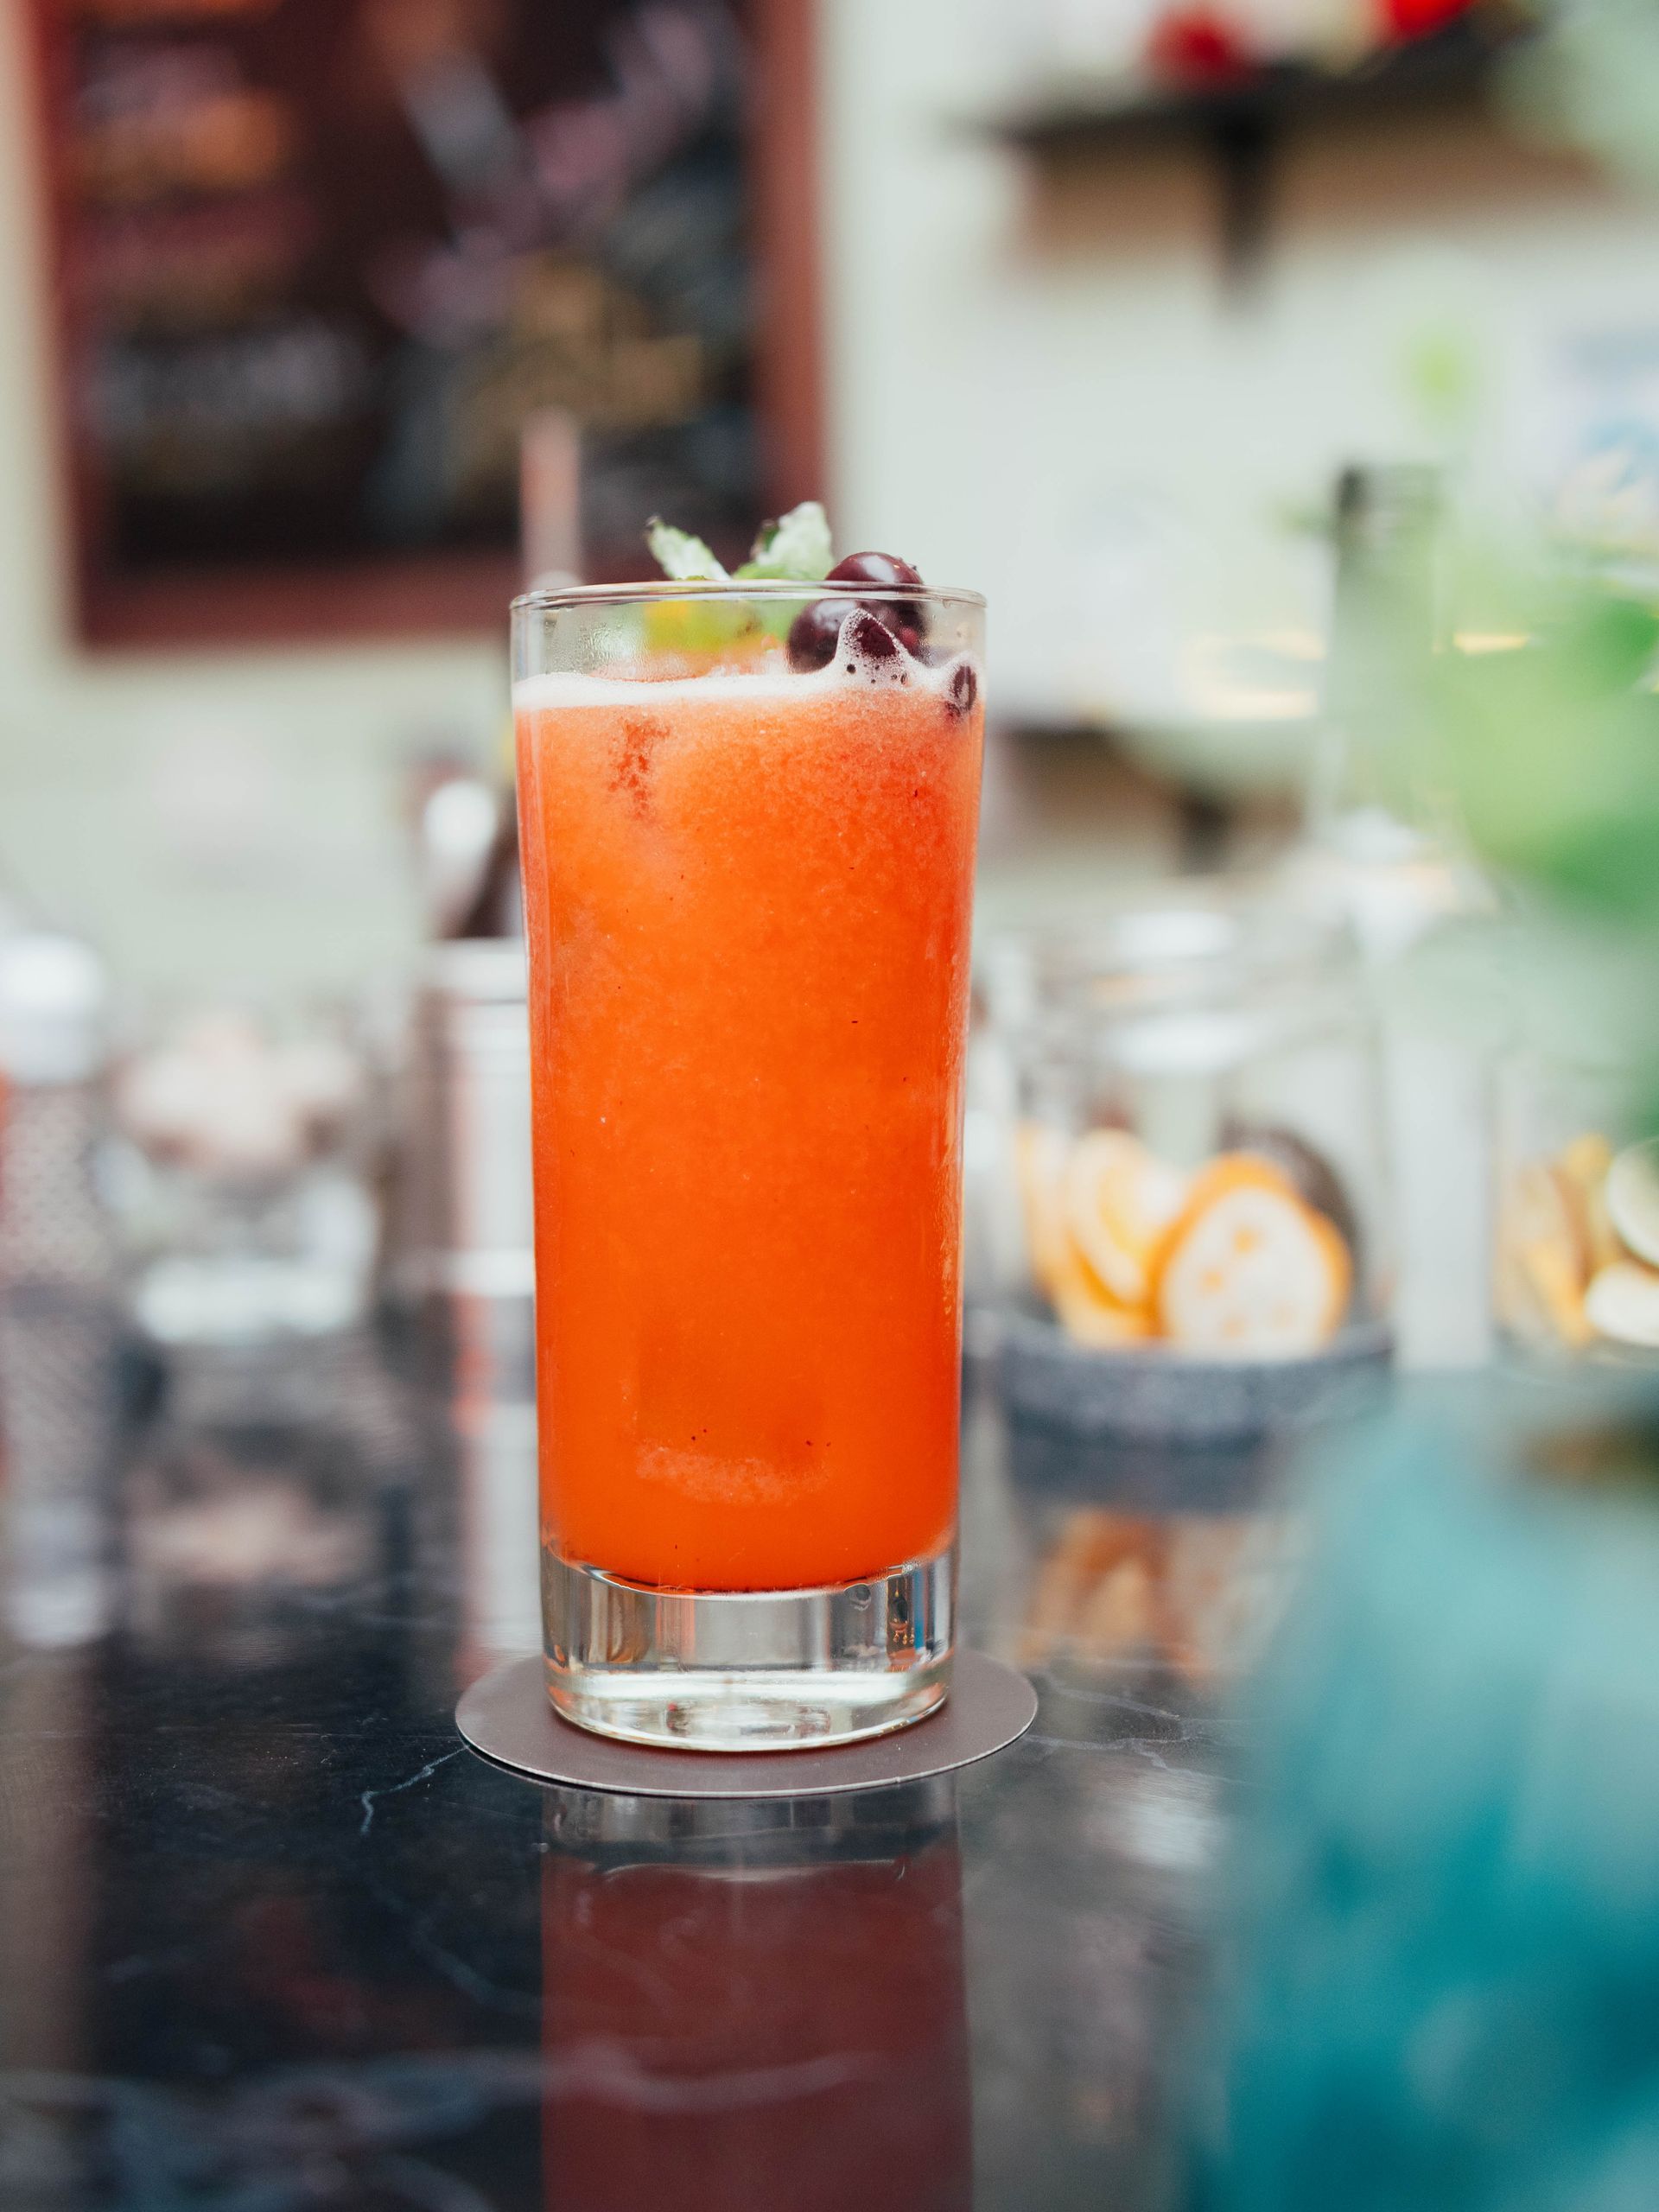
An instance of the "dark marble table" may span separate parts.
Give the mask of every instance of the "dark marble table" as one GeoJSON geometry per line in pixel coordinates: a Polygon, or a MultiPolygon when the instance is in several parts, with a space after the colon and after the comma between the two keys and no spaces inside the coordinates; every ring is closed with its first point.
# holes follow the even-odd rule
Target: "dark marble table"
{"type": "Polygon", "coordinates": [[[969,1635],[1033,1670],[1043,1709],[1022,1745],[954,1780],[864,1797],[708,1808],[537,1789],[463,1749],[450,1720],[457,1690],[501,1653],[534,1643],[531,1424],[523,1314],[476,1306],[392,1337],[364,1337],[282,1359],[201,1355],[162,1371],[89,1324],[35,1317],[49,1359],[12,1343],[7,1362],[10,1509],[0,1707],[0,2204],[6,2211],[289,2212],[289,2208],[1142,2208],[1177,2198],[1180,2105],[1203,2022],[1205,1896],[1230,1759],[1218,1687],[1262,1612],[1283,1531],[1252,1464],[1123,1462],[1056,1433],[1007,1431],[987,1376],[970,1369],[963,1587],[969,1635]]]}

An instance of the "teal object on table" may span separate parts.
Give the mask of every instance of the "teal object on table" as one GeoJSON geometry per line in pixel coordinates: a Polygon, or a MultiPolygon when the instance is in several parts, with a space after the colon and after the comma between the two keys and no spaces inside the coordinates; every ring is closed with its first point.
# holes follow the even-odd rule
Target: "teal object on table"
{"type": "Polygon", "coordinates": [[[1654,1413],[1573,1407],[1562,1421],[1398,1421],[1353,1449],[1321,1485],[1303,1586],[1255,1695],[1253,1760],[1223,1893],[1221,2037],[1202,2101],[1192,2204],[1214,2212],[1659,2212],[1659,1478],[1567,1483],[1517,1471],[1541,1452],[1626,1462],[1659,1454],[1654,1413]]]}

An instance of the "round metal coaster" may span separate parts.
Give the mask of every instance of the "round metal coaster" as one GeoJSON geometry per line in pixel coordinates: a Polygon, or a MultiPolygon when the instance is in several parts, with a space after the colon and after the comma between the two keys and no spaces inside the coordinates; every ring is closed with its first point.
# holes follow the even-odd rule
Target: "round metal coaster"
{"type": "Polygon", "coordinates": [[[1030,1726],[1038,1707],[1035,1694],[1024,1675],[982,1653],[963,1649],[954,1656],[951,1693],[944,1707],[920,1722],[886,1735],[836,1747],[737,1754],[658,1749],[631,1745],[581,1730],[555,1714],[549,1701],[540,1655],[510,1662],[472,1686],[459,1701],[457,1729],[475,1751],[538,1780],[631,1796],[747,1799],[812,1796],[888,1786],[944,1773],[986,1758],[1016,1740],[1030,1726]]]}

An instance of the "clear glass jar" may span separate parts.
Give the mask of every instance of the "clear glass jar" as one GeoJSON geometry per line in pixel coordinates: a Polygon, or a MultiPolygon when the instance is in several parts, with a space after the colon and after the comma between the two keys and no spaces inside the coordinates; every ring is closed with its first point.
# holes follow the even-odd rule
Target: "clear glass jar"
{"type": "Polygon", "coordinates": [[[115,1107],[122,1141],[111,1151],[106,1178],[125,1242],[134,1316],[149,1336],[166,1344],[243,1345],[337,1333],[359,1323],[368,1309],[379,1241],[378,1099],[370,1065],[348,1020],[317,1012],[279,1020],[232,1007],[199,1010],[164,1025],[118,1069],[115,1107]]]}
{"type": "Polygon", "coordinates": [[[1008,1320],[1016,1369],[1046,1345],[1050,1408],[1125,1432],[1203,1438],[1257,1432],[1306,1408],[1318,1377],[1388,1357],[1391,1293],[1380,1058],[1372,1015],[1351,941],[1341,925],[1248,899],[1180,894],[1077,932],[1051,932],[1004,944],[989,963],[1017,1071],[1018,1122],[1013,1142],[1025,1222],[1027,1278],[1008,1320]]]}

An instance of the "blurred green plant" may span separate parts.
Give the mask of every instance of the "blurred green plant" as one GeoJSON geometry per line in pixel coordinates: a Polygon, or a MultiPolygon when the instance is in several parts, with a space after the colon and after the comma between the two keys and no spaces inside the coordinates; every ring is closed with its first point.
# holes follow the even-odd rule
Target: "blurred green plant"
{"type": "Polygon", "coordinates": [[[1599,919],[1659,932],[1659,695],[1653,687],[1659,615],[1650,601],[1590,576],[1560,574],[1540,581],[1523,614],[1522,642],[1497,651],[1452,651],[1438,658],[1432,690],[1434,731],[1473,842],[1491,863],[1566,906],[1599,919]]]}
{"type": "MultiPolygon", "coordinates": [[[[1564,559],[1534,566],[1520,622],[1530,641],[1521,652],[1446,661],[1438,721],[1473,836],[1496,863],[1536,884],[1569,908],[1653,935],[1659,975],[1659,702],[1655,671],[1659,639],[1659,579],[1635,579],[1564,559]]],[[[1659,0],[1533,0],[1538,31],[1517,48],[1503,84],[1511,119],[1531,134],[1580,150],[1637,186],[1659,187],[1659,0]]]]}
{"type": "Polygon", "coordinates": [[[1427,432],[1443,443],[1454,446],[1466,440],[1475,425],[1484,384],[1484,365],[1476,335],[1468,326],[1440,315],[1414,327],[1406,334],[1401,368],[1406,391],[1427,432]]]}

